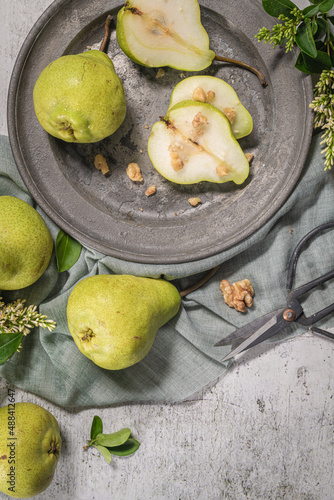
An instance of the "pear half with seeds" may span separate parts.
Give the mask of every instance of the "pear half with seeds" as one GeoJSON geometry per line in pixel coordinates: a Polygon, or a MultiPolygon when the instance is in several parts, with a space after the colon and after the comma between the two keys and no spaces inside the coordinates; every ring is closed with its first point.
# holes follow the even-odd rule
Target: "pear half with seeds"
{"type": "Polygon", "coordinates": [[[199,71],[209,67],[216,53],[209,49],[209,37],[201,22],[200,8],[197,0],[148,0],[131,0],[126,2],[124,7],[118,12],[116,33],[119,45],[126,55],[135,62],[148,67],[158,67],[169,66],[173,68],[188,71],[199,71]]]}
{"type": "Polygon", "coordinates": [[[169,110],[164,119],[154,124],[148,142],[148,154],[156,170],[165,178],[175,183],[184,184],[193,184],[202,181],[221,183],[232,181],[237,184],[242,184],[249,175],[249,163],[239,144],[232,133],[229,121],[223,113],[215,107],[208,103],[202,103],[189,100],[179,103],[169,110]]]}
{"type": "Polygon", "coordinates": [[[253,122],[252,117],[248,111],[240,101],[236,92],[229,84],[217,77],[200,75],[186,78],[176,85],[171,96],[169,108],[171,108],[179,102],[187,100],[193,100],[203,102],[207,102],[216,107],[225,114],[230,122],[232,131],[235,137],[239,139],[250,134],[253,128],[253,122]]]}

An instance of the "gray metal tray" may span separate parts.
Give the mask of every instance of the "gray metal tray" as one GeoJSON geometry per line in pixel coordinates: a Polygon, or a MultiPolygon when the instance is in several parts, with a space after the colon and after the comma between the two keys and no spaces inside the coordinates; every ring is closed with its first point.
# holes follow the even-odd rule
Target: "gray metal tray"
{"type": "Polygon", "coordinates": [[[113,0],[56,0],[39,19],[24,42],[13,71],[8,96],[8,124],[10,143],[20,173],[29,191],[48,216],[66,232],[83,243],[108,255],[130,261],[148,263],[177,263],[198,260],[218,253],[242,241],[268,221],[287,199],[301,174],[310,143],[312,130],[312,113],[308,106],[313,96],[311,78],[293,68],[294,54],[286,55],[283,49],[257,42],[254,36],[262,26],[272,27],[273,19],[266,15],[259,1],[201,0],[202,22],[209,35],[211,48],[218,54],[248,62],[263,72],[269,83],[268,88],[262,88],[256,76],[244,69],[218,62],[200,73],[218,76],[233,86],[242,102],[254,117],[254,131],[240,142],[243,149],[254,153],[250,176],[243,185],[203,183],[183,186],[168,182],[156,172],[147,155],[147,142],[151,127],[167,110],[172,89],[183,78],[193,74],[166,68],[163,78],[157,78],[157,69],[144,68],[130,61],[120,49],[113,30],[108,52],[124,85],[127,102],[126,120],[115,134],[97,144],[85,145],[68,144],[50,136],[41,128],[34,114],[32,91],[38,75],[48,63],[64,54],[82,52],[102,40],[106,14],[111,13],[116,17],[121,4],[113,0]],[[125,173],[128,162],[137,162],[142,169],[144,184],[134,186],[125,173]],[[94,168],[94,156],[98,153],[104,154],[111,168],[110,175],[105,177],[94,168]],[[145,196],[146,187],[156,184],[157,193],[149,198],[145,196]],[[201,198],[202,204],[193,208],[186,200],[195,196],[201,198]]]}

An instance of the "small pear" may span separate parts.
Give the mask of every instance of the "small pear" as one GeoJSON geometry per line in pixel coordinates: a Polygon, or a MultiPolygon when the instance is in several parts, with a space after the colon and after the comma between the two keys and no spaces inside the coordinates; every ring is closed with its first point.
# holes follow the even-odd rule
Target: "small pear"
{"type": "Polygon", "coordinates": [[[126,115],[126,101],[122,83],[115,71],[114,66],[107,54],[99,50],[91,50],[80,54],[63,56],[50,63],[40,74],[33,89],[33,96],[35,112],[38,119],[43,128],[51,135],[67,142],[84,143],[93,143],[101,140],[113,134],[121,125],[126,115]]]}
{"type": "Polygon", "coordinates": [[[126,55],[135,62],[148,67],[156,67],[169,66],[176,69],[191,71],[199,71],[209,67],[215,55],[213,51],[209,49],[209,38],[201,22],[199,5],[197,0],[155,0],[128,0],[125,5],[118,13],[116,31],[118,43],[126,55]]]}
{"type": "Polygon", "coordinates": [[[61,440],[58,423],[52,414],[40,406],[32,403],[20,402],[0,408],[0,491],[14,498],[29,498],[37,495],[46,489],[52,481],[57,465],[61,448],[61,440]]]}
{"type": "Polygon", "coordinates": [[[176,315],[180,307],[181,297],[174,285],[165,280],[131,276],[127,275],[110,275],[102,274],[85,278],[75,285],[69,297],[67,308],[67,319],[70,332],[79,350],[97,365],[107,370],[118,370],[126,368],[139,362],[148,354],[154,342],[158,329],[176,315]]]}
{"type": "Polygon", "coordinates": [[[51,258],[53,249],[53,240],[49,230],[40,214],[30,205],[24,201],[12,196],[0,196],[0,233],[2,236],[0,240],[0,289],[5,290],[14,290],[24,288],[32,284],[37,281],[47,268],[51,258]]]}
{"type": "Polygon", "coordinates": [[[239,144],[233,134],[227,117],[219,110],[210,104],[193,101],[182,101],[169,110],[164,119],[154,124],[148,142],[148,154],[156,170],[167,179],[178,184],[192,184],[204,181],[219,183],[231,181],[241,185],[249,175],[249,163],[239,144]]]}
{"type": "Polygon", "coordinates": [[[227,117],[230,123],[233,134],[237,140],[250,134],[253,128],[253,122],[252,117],[245,107],[241,103],[237,94],[233,88],[227,83],[219,78],[211,76],[198,75],[186,78],[176,85],[171,96],[169,109],[180,102],[188,100],[193,100],[203,102],[207,102],[222,111],[227,117]]]}

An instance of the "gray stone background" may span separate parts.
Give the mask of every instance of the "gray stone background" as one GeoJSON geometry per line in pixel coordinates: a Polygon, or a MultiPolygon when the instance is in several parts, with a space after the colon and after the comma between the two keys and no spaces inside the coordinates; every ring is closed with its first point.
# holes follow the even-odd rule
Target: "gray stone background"
{"type": "MultiPolygon", "coordinates": [[[[205,500],[228,499],[235,500],[254,499],[333,500],[334,449],[333,445],[334,411],[333,395],[334,351],[333,342],[306,332],[299,337],[269,346],[260,346],[236,361],[223,378],[200,394],[196,399],[178,404],[162,404],[128,405],[111,408],[78,410],[65,410],[31,394],[15,389],[15,401],[35,402],[52,412],[59,422],[63,441],[62,453],[54,480],[49,488],[37,497],[42,500],[205,500]],[[94,414],[101,416],[106,432],[112,432],[126,426],[131,428],[133,436],[141,442],[141,448],[131,457],[114,457],[109,466],[95,449],[83,450],[94,414]]],[[[51,2],[50,0],[1,0],[1,34],[0,133],[7,134],[6,107],[7,91],[12,68],[22,42],[35,21],[51,2]]],[[[3,379],[0,383],[0,406],[8,404],[8,386],[3,379]]],[[[308,5],[307,0],[295,2],[302,7],[308,5]]],[[[0,493],[0,499],[9,498],[0,493]]]]}

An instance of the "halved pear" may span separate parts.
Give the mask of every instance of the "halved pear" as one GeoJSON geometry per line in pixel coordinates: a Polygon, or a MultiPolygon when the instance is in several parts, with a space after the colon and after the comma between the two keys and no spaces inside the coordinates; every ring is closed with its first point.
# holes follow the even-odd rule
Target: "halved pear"
{"type": "Polygon", "coordinates": [[[193,184],[202,181],[221,183],[232,181],[238,184],[243,184],[249,173],[249,164],[239,144],[233,134],[228,120],[222,112],[210,104],[196,102],[188,100],[180,102],[168,111],[166,117],[153,125],[148,142],[148,154],[156,170],[164,177],[173,182],[181,184],[193,184]]]}
{"type": "Polygon", "coordinates": [[[128,0],[122,9],[118,12],[116,33],[119,45],[126,55],[135,62],[148,67],[158,67],[169,66],[176,69],[188,71],[199,71],[209,67],[216,54],[209,47],[209,37],[201,23],[200,10],[197,0],[128,0]]]}
{"type": "Polygon", "coordinates": [[[171,96],[169,107],[170,108],[182,101],[189,100],[197,100],[201,102],[207,102],[216,107],[224,113],[229,120],[233,134],[238,139],[250,134],[253,128],[253,122],[252,117],[246,108],[241,103],[236,92],[229,84],[217,77],[200,75],[186,78],[176,85],[171,96]]]}

